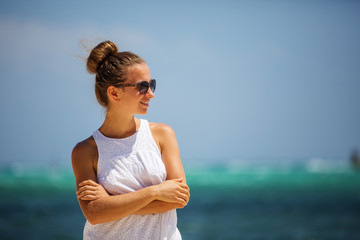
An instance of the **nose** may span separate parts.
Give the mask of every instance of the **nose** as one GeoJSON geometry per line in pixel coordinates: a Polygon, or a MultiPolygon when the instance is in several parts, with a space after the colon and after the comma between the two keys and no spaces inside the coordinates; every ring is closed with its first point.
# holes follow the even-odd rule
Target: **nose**
{"type": "Polygon", "coordinates": [[[153,91],[152,91],[150,87],[149,88],[146,94],[146,96],[149,98],[154,98],[154,96],[155,96],[153,91]]]}

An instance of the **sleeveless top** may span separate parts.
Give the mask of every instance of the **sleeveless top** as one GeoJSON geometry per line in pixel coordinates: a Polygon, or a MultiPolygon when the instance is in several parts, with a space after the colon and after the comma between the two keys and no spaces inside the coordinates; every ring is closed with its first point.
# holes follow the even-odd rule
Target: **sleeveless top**
{"type": "MultiPolygon", "coordinates": [[[[98,129],[93,134],[98,150],[97,177],[98,183],[102,185],[109,194],[113,195],[129,193],[149,186],[159,184],[165,181],[167,176],[165,167],[161,158],[161,154],[154,140],[147,120],[141,119],[140,126],[137,132],[129,137],[120,139],[110,138],[106,137],[98,129]]],[[[112,239],[123,239],[130,240],[135,239],[160,240],[180,240],[181,236],[177,228],[177,220],[176,209],[165,212],[148,215],[130,215],[119,220],[92,225],[87,221],[84,228],[83,237],[84,240],[92,240],[99,239],[103,240],[112,239]]]]}

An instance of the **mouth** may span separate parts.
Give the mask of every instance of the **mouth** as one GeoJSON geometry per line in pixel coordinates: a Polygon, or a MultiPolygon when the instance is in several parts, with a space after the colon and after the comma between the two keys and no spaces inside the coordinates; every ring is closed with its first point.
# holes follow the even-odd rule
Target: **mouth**
{"type": "Polygon", "coordinates": [[[149,102],[140,102],[141,104],[148,107],[149,106],[149,102]]]}

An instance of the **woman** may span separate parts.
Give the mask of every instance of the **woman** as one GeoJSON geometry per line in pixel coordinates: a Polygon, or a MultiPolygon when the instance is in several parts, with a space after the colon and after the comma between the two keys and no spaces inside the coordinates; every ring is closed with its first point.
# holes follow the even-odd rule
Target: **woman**
{"type": "Polygon", "coordinates": [[[77,195],[80,206],[87,221],[84,228],[84,239],[182,239],[176,226],[177,222],[176,209],[186,206],[190,196],[180,156],[175,134],[168,125],[156,123],[150,123],[143,119],[135,118],[134,114],[142,115],[147,113],[150,101],[154,96],[156,81],[151,78],[148,66],[139,56],[130,52],[119,52],[117,47],[112,41],[105,41],[96,46],[89,55],[87,62],[87,68],[90,73],[96,74],[95,92],[98,101],[106,110],[106,116],[103,124],[93,135],[76,145],[72,153],[72,163],[77,185],[77,195]]]}

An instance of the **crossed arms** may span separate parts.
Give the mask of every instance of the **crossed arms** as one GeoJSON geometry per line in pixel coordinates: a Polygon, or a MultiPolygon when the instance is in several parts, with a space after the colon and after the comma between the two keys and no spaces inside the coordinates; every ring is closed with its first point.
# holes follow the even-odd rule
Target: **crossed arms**
{"type": "Polygon", "coordinates": [[[153,136],[160,150],[167,173],[167,181],[160,184],[147,187],[134,192],[118,195],[109,195],[102,186],[97,183],[96,176],[96,166],[98,155],[96,144],[93,138],[91,137],[77,144],[73,150],[72,155],[72,162],[74,174],[76,179],[77,195],[79,203],[84,215],[91,224],[95,224],[107,222],[120,219],[133,214],[150,214],[163,212],[178,208],[182,208],[187,205],[190,195],[189,188],[186,183],[185,174],[181,163],[180,156],[175,134],[169,126],[162,124],[150,124],[153,136]]]}

